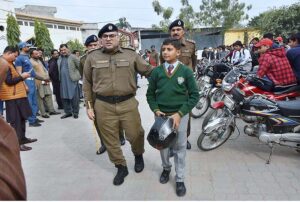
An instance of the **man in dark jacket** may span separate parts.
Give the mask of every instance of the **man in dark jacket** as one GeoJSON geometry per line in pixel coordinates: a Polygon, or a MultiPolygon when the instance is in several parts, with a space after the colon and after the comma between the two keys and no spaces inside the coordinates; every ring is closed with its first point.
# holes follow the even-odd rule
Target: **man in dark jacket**
{"type": "Polygon", "coordinates": [[[49,68],[49,75],[52,82],[53,90],[53,94],[55,94],[57,105],[58,103],[58,109],[63,109],[63,104],[61,99],[60,90],[59,72],[58,71],[57,58],[58,60],[59,55],[58,51],[55,49],[54,48],[51,52],[51,58],[48,62],[49,68]]]}
{"type": "MultiPolygon", "coordinates": [[[[26,200],[27,196],[25,179],[21,163],[19,145],[17,137],[15,130],[0,117],[0,200],[26,200]]],[[[8,69],[7,63],[4,59],[0,58],[0,87],[5,79],[8,69]]]]}
{"type": "Polygon", "coordinates": [[[292,35],[289,39],[289,44],[291,47],[291,49],[287,51],[287,53],[286,55],[296,75],[298,83],[300,84],[300,31],[299,33],[292,35]]]}

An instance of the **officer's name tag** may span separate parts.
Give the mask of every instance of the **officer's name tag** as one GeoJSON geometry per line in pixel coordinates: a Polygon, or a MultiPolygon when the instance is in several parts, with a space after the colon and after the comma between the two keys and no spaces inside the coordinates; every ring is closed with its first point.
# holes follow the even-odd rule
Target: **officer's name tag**
{"type": "Polygon", "coordinates": [[[105,63],[109,63],[109,60],[98,60],[100,61],[96,61],[96,63],[101,64],[105,63]]]}

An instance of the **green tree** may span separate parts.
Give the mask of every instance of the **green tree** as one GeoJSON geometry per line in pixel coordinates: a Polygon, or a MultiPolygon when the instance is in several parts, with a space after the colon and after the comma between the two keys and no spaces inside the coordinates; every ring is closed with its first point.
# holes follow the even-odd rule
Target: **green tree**
{"type": "MultiPolygon", "coordinates": [[[[189,0],[181,0],[182,7],[178,17],[183,20],[185,24],[185,28],[192,31],[195,27],[199,26],[204,25],[215,27],[221,27],[225,30],[237,25],[240,21],[248,19],[248,14],[247,16],[246,11],[250,10],[252,6],[250,5],[246,6],[245,2],[240,4],[238,0],[202,0],[202,3],[199,7],[200,9],[199,13],[193,9],[192,5],[190,5],[189,0]]],[[[152,3],[155,12],[163,17],[163,21],[160,21],[159,25],[152,25],[153,28],[161,28],[166,31],[171,20],[169,20],[173,13],[173,8],[171,7],[165,8],[161,6],[158,0],[154,0],[152,3]]]]}
{"type": "Polygon", "coordinates": [[[125,17],[121,17],[123,18],[119,18],[119,22],[115,24],[117,25],[116,26],[120,29],[130,29],[131,27],[130,23],[127,21],[125,17]]]}
{"type": "Polygon", "coordinates": [[[67,42],[68,47],[71,52],[75,50],[78,50],[82,56],[83,52],[84,54],[84,49],[85,49],[83,45],[83,44],[80,43],[78,39],[74,39],[76,40],[71,40],[67,42]]]}
{"type": "Polygon", "coordinates": [[[276,35],[280,35],[286,38],[291,34],[289,33],[298,32],[299,32],[300,28],[300,3],[296,3],[289,6],[285,6],[275,9],[277,8],[262,13],[259,15],[252,18],[248,24],[248,26],[254,27],[259,28],[262,34],[269,32],[270,32],[276,35]]]}
{"type": "Polygon", "coordinates": [[[52,50],[54,46],[52,41],[50,37],[49,31],[45,24],[46,23],[40,22],[37,20],[36,19],[34,24],[35,42],[35,46],[40,47],[38,48],[43,48],[46,56],[50,56],[51,54],[51,50],[52,50]]]}
{"type": "Polygon", "coordinates": [[[13,45],[11,46],[17,45],[20,41],[20,29],[18,24],[15,18],[12,14],[8,14],[7,17],[6,24],[7,22],[7,39],[8,45],[13,45]]]}
{"type": "Polygon", "coordinates": [[[224,31],[238,25],[240,21],[245,20],[247,20],[249,17],[247,13],[252,7],[251,5],[246,6],[246,4],[244,3],[239,3],[239,0],[202,0],[202,5],[200,5],[200,12],[196,13],[197,21],[200,24],[209,25],[213,27],[223,27],[224,31]]]}

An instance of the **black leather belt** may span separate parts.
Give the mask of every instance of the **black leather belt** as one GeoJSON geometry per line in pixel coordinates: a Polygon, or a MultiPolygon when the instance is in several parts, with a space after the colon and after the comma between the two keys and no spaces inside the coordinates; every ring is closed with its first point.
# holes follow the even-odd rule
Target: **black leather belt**
{"type": "Polygon", "coordinates": [[[127,100],[134,96],[134,94],[128,94],[130,95],[120,96],[108,96],[96,95],[96,98],[102,101],[113,104],[119,103],[127,100]]]}

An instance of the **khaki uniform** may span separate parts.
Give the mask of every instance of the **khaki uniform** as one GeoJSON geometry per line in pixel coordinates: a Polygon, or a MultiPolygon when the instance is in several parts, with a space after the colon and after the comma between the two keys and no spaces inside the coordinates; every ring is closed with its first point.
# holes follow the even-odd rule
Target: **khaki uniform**
{"type": "MultiPolygon", "coordinates": [[[[39,109],[41,113],[41,115],[46,115],[46,109],[45,111],[44,101],[50,113],[55,111],[53,104],[52,95],[52,91],[49,82],[42,81],[37,79],[35,79],[35,81],[37,88],[37,98],[39,109]]],[[[32,58],[30,60],[31,64],[32,63],[34,70],[41,78],[45,80],[49,80],[50,78],[48,72],[40,60],[36,60],[32,58]]]]}
{"type": "MultiPolygon", "coordinates": [[[[196,46],[194,41],[188,40],[184,38],[182,38],[181,41],[181,54],[178,59],[181,62],[192,69],[194,71],[195,71],[195,67],[197,62],[197,58],[195,52],[196,54],[196,46]]],[[[162,57],[162,54],[160,54],[160,59],[162,64],[164,61],[162,57]]]]}
{"type": "MultiPolygon", "coordinates": [[[[93,105],[93,94],[106,98],[113,96],[122,96],[135,95],[137,88],[135,78],[135,73],[137,72],[143,75],[150,75],[152,68],[133,50],[125,48],[118,48],[115,52],[110,54],[105,52],[104,49],[97,49],[89,53],[85,62],[84,68],[83,87],[85,100],[93,105]]],[[[100,99],[96,99],[93,107],[95,111],[96,121],[100,129],[101,137],[107,149],[110,160],[116,165],[122,165],[126,166],[126,162],[121,149],[119,139],[119,126],[126,131],[126,139],[131,143],[132,151],[136,156],[144,153],[144,131],[141,125],[140,115],[138,109],[138,101],[133,97],[132,97],[124,101],[116,103],[109,103],[100,99]]]]}

